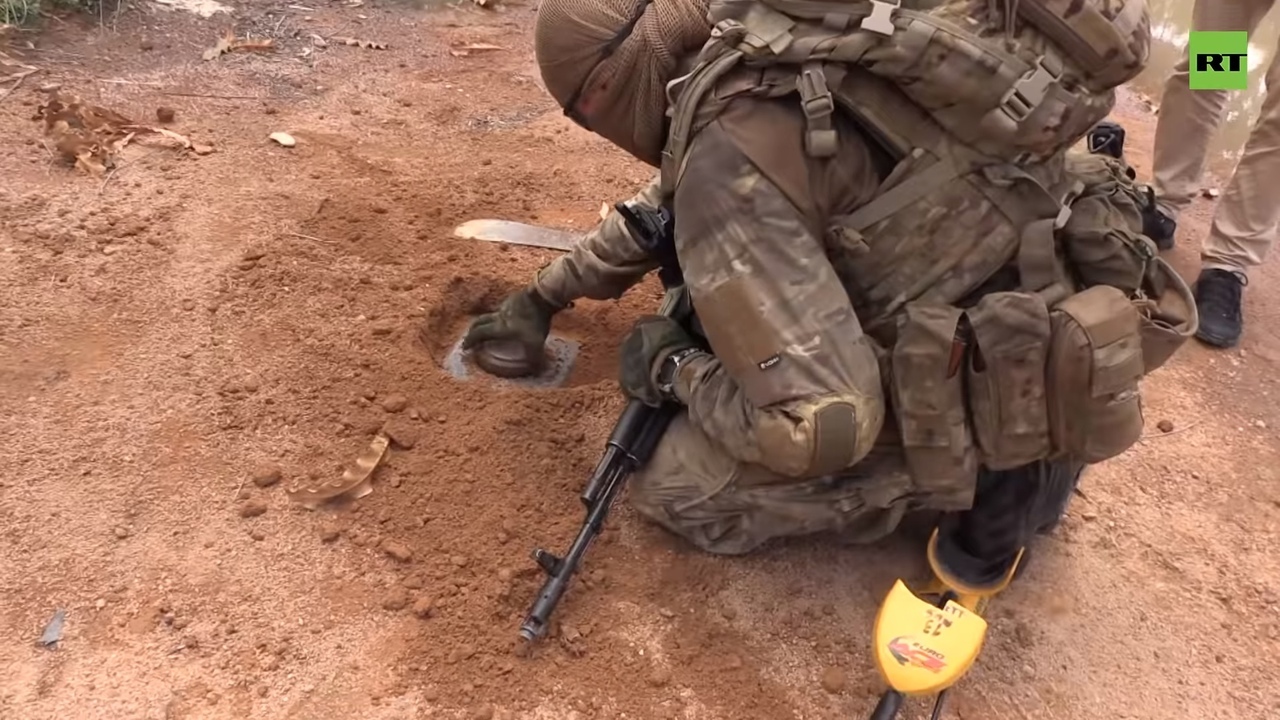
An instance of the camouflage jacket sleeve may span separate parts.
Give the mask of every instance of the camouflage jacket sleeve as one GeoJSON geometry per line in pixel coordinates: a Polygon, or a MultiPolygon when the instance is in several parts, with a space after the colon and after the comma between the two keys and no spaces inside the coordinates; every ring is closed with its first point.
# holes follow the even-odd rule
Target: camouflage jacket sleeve
{"type": "MultiPolygon", "coordinates": [[[[605,219],[590,232],[568,253],[554,260],[539,272],[534,282],[537,292],[554,305],[562,307],[579,298],[602,300],[618,298],[646,274],[657,267],[657,263],[635,242],[620,214],[612,208],[605,219]]],[[[650,184],[632,199],[636,204],[657,209],[660,195],[659,180],[655,177],[650,184]]]]}
{"type": "Polygon", "coordinates": [[[798,208],[746,158],[719,123],[713,122],[695,136],[674,199],[677,251],[695,309],[713,353],[694,357],[682,365],[674,388],[693,421],[737,460],[760,464],[786,477],[805,478],[837,472],[855,464],[870,451],[883,423],[885,411],[877,358],[819,238],[815,238],[798,208]]]}

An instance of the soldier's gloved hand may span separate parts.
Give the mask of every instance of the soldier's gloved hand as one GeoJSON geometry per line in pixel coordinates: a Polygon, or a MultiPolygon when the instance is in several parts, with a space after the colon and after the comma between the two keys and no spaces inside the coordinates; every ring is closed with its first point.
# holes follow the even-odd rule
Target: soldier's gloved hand
{"type": "Polygon", "coordinates": [[[640,400],[651,407],[658,407],[665,398],[660,388],[659,377],[664,361],[681,350],[696,349],[697,345],[690,335],[674,320],[666,316],[650,315],[641,317],[635,324],[621,346],[620,369],[620,384],[626,395],[640,400]]]}
{"type": "Polygon", "coordinates": [[[559,309],[547,301],[530,286],[510,295],[503,300],[496,311],[479,316],[473,320],[462,342],[462,348],[467,350],[491,341],[516,341],[526,350],[528,358],[540,355],[550,331],[552,317],[559,309]]]}

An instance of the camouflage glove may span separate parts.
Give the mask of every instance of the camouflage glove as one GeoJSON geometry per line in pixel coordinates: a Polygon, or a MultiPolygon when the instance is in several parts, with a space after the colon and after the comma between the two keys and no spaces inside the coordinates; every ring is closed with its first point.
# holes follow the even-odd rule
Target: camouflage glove
{"type": "MultiPolygon", "coordinates": [[[[683,351],[696,350],[698,346],[685,330],[673,319],[658,315],[648,315],[639,319],[621,346],[620,369],[620,384],[625,394],[639,400],[652,407],[657,407],[665,400],[672,398],[660,388],[659,376],[667,359],[683,351]]],[[[675,378],[668,378],[666,382],[672,382],[675,378]]]]}
{"type": "Polygon", "coordinates": [[[521,343],[530,358],[538,356],[542,351],[550,330],[552,317],[560,310],[544,299],[530,286],[506,297],[496,311],[479,316],[472,323],[463,339],[462,348],[468,350],[487,342],[503,340],[521,343]]]}

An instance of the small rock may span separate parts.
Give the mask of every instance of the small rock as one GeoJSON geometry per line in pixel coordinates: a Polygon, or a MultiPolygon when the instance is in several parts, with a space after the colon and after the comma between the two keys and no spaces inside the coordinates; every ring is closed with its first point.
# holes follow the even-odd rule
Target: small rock
{"type": "Polygon", "coordinates": [[[265,684],[260,684],[255,687],[255,694],[261,698],[265,698],[268,694],[268,688],[265,684]]]}
{"type": "Polygon", "coordinates": [[[105,245],[101,250],[102,254],[110,256],[114,254],[120,250],[120,246],[116,245],[105,245]]]}
{"type": "Polygon", "coordinates": [[[412,449],[418,441],[419,437],[417,428],[408,421],[398,418],[393,418],[380,428],[396,445],[403,449],[412,449]]]}
{"type": "Polygon", "coordinates": [[[473,709],[473,710],[470,716],[472,720],[492,720],[495,711],[493,706],[488,704],[483,704],[473,709]]]}
{"type": "Polygon", "coordinates": [[[330,523],[322,526],[319,531],[319,536],[322,542],[327,543],[333,542],[337,540],[341,534],[340,528],[335,524],[330,523]]]}
{"type": "Polygon", "coordinates": [[[146,52],[150,51],[154,49],[154,43],[149,39],[142,39],[139,43],[139,50],[146,52]]]}
{"type": "Polygon", "coordinates": [[[289,134],[282,132],[276,132],[269,135],[269,139],[279,144],[284,147],[294,147],[296,144],[296,140],[289,134]]]}
{"type": "Polygon", "coordinates": [[[422,619],[428,619],[435,616],[436,610],[434,599],[425,597],[415,601],[412,609],[413,613],[418,617],[422,619]]]}
{"type": "Polygon", "coordinates": [[[98,598],[95,602],[95,608],[99,610],[103,609],[107,604],[105,598],[98,598]]]}
{"type": "Polygon", "coordinates": [[[460,555],[456,555],[451,557],[451,563],[456,567],[461,568],[466,567],[469,561],[467,557],[460,555]]]}
{"type": "Polygon", "coordinates": [[[403,586],[410,589],[422,589],[425,585],[425,579],[421,576],[415,574],[406,576],[402,581],[403,586]]]}
{"type": "Polygon", "coordinates": [[[411,561],[413,556],[412,551],[408,546],[401,542],[389,539],[384,539],[381,544],[381,548],[384,553],[396,560],[400,562],[407,562],[411,561]]]}
{"type": "Polygon", "coordinates": [[[405,409],[409,403],[405,396],[398,394],[393,394],[383,399],[381,405],[386,412],[397,413],[405,409]]]}
{"type": "Polygon", "coordinates": [[[239,509],[239,515],[243,518],[250,518],[260,516],[267,512],[268,506],[262,501],[251,500],[242,504],[239,509]]]}
{"type": "Polygon", "coordinates": [[[384,336],[389,335],[396,329],[396,323],[389,321],[380,321],[371,326],[371,333],[376,336],[384,336]]]}
{"type": "Polygon", "coordinates": [[[122,540],[128,538],[131,534],[128,528],[121,526],[117,526],[113,529],[113,533],[116,538],[122,540]]]}
{"type": "Polygon", "coordinates": [[[664,608],[660,608],[658,611],[659,615],[666,619],[671,619],[675,617],[675,613],[668,609],[664,608]]]}
{"type": "Polygon", "coordinates": [[[648,678],[649,685],[658,688],[666,686],[671,680],[672,674],[669,668],[663,667],[658,667],[651,672],[648,678]]]}
{"type": "Polygon", "coordinates": [[[847,677],[844,671],[837,667],[832,666],[825,669],[822,674],[820,679],[820,683],[823,689],[829,693],[836,694],[841,693],[847,685],[847,677]]]}
{"type": "Polygon", "coordinates": [[[1166,419],[1160,420],[1157,424],[1157,428],[1160,432],[1164,433],[1168,433],[1174,431],[1174,425],[1172,421],[1166,419]]]}
{"type": "Polygon", "coordinates": [[[170,107],[166,107],[162,106],[157,108],[156,111],[157,120],[161,123],[172,123],[175,118],[175,110],[170,107]]]}
{"type": "Polygon", "coordinates": [[[737,610],[732,607],[726,606],[721,608],[721,614],[723,618],[730,621],[734,620],[737,616],[737,610]]]}
{"type": "Polygon", "coordinates": [[[175,629],[180,630],[184,629],[189,626],[190,620],[185,617],[180,616],[174,618],[172,625],[175,629]]]}
{"type": "Polygon", "coordinates": [[[1097,512],[1091,511],[1085,511],[1081,513],[1081,518],[1087,522],[1091,522],[1097,520],[1098,516],[1097,512]]]}
{"type": "Polygon", "coordinates": [[[263,488],[272,486],[279,482],[282,477],[282,473],[279,468],[269,467],[263,467],[255,471],[252,477],[252,482],[257,486],[263,488]]]}
{"type": "Polygon", "coordinates": [[[728,654],[725,659],[725,669],[734,670],[741,668],[743,664],[741,657],[735,654],[728,654]]]}
{"type": "Polygon", "coordinates": [[[402,610],[408,606],[409,600],[408,596],[403,590],[397,589],[392,589],[383,599],[381,605],[383,609],[390,611],[397,611],[402,610]]]}
{"type": "Polygon", "coordinates": [[[1203,188],[1202,193],[1203,197],[1210,199],[1215,199],[1219,197],[1221,193],[1219,189],[1215,188],[1203,188]]]}
{"type": "Polygon", "coordinates": [[[1267,429],[1267,423],[1262,420],[1255,421],[1255,426],[1260,429],[1267,429]]]}
{"type": "Polygon", "coordinates": [[[265,533],[261,530],[256,528],[251,530],[249,534],[251,538],[255,541],[261,541],[265,540],[265,533]]]}

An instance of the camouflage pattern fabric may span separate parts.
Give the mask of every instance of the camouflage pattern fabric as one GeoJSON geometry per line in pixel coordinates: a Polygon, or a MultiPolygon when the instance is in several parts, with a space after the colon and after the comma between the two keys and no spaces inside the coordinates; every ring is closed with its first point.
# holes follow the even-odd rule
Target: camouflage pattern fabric
{"type": "MultiPolygon", "coordinates": [[[[562,308],[579,297],[599,300],[616,299],[659,265],[634,240],[621,215],[612,207],[604,220],[590,232],[567,254],[557,258],[540,271],[534,282],[535,289],[552,304],[562,308]]],[[[656,209],[659,203],[659,182],[657,176],[631,200],[645,208],[656,209]]]]}
{"type": "MultiPolygon", "coordinates": [[[[799,150],[804,119],[792,101],[740,98],[699,133],[690,149],[685,180],[674,198],[677,249],[692,300],[714,355],[689,361],[676,382],[676,393],[689,410],[674,422],[650,462],[632,481],[629,497],[640,513],[710,552],[743,553],[772,538],[835,530],[855,541],[871,541],[893,531],[912,497],[912,484],[896,443],[875,444],[885,427],[885,404],[878,349],[862,330],[850,297],[830,260],[825,228],[832,217],[853,211],[874,195],[881,178],[866,142],[849,124],[834,162],[807,160],[799,150]]],[[[576,250],[556,260],[538,274],[537,287],[556,303],[580,297],[611,297],[640,278],[640,250],[612,216],[576,250]]],[[[652,201],[651,186],[636,197],[652,201]]]]}

